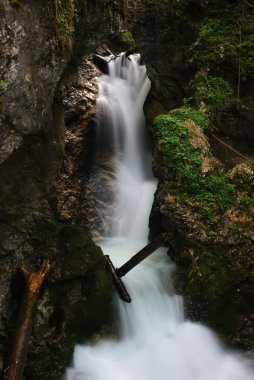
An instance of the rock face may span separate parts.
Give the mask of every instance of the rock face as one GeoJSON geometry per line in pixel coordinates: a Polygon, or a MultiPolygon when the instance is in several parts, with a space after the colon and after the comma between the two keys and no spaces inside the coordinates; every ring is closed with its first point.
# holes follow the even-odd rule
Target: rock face
{"type": "Polygon", "coordinates": [[[59,215],[63,221],[75,224],[80,226],[91,236],[98,239],[104,233],[109,232],[110,224],[114,210],[114,195],[115,181],[114,160],[111,153],[103,151],[97,146],[96,135],[97,135],[95,118],[96,108],[96,99],[98,90],[97,79],[102,73],[97,69],[93,62],[92,54],[89,58],[85,58],[83,62],[79,67],[76,81],[64,99],[64,110],[66,131],[65,140],[65,157],[61,171],[59,173],[57,181],[57,194],[59,215]]]}
{"type": "MultiPolygon", "coordinates": [[[[237,77],[235,69],[239,63],[229,50],[220,55],[211,55],[224,48],[224,42],[229,40],[228,30],[233,30],[237,18],[227,18],[226,14],[240,11],[235,2],[215,2],[211,8],[198,1],[189,1],[175,14],[176,9],[168,10],[166,23],[164,16],[155,12],[152,17],[157,21],[152,22],[147,46],[144,39],[148,26],[143,22],[136,38],[142,48],[143,55],[148,62],[148,73],[152,82],[152,91],[146,103],[148,121],[151,125],[153,117],[159,114],[166,114],[152,126],[154,146],[154,172],[159,181],[150,221],[151,235],[154,236],[164,231],[171,232],[172,238],[169,253],[179,266],[174,278],[176,288],[185,298],[186,315],[195,320],[202,321],[211,326],[230,344],[246,349],[253,349],[254,345],[253,314],[254,310],[252,306],[253,292],[253,227],[254,223],[253,212],[254,203],[253,196],[253,121],[251,117],[253,105],[253,94],[247,82],[252,83],[253,79],[252,68],[244,67],[246,77],[240,83],[240,97],[237,99],[237,77]],[[219,24],[223,39],[215,33],[213,28],[209,29],[215,22],[219,24]],[[183,19],[188,20],[188,26],[184,27],[182,23],[183,19]],[[183,97],[190,97],[183,107],[183,97]],[[202,119],[203,114],[207,122],[200,125],[202,119]],[[225,66],[233,71],[225,71],[225,66]],[[165,102],[163,93],[167,93],[165,102]],[[230,96],[229,85],[232,91],[230,96]]],[[[247,61],[252,48],[248,40],[253,21],[248,9],[243,8],[245,46],[249,45],[244,56],[247,61]]],[[[235,36],[231,33],[231,44],[235,36]]]]}
{"type": "MultiPolygon", "coordinates": [[[[3,0],[0,5],[1,23],[0,67],[1,75],[0,87],[1,157],[1,202],[1,229],[0,272],[1,276],[0,307],[0,370],[2,369],[8,346],[15,324],[17,312],[21,299],[24,282],[19,273],[19,268],[24,265],[30,270],[36,271],[45,257],[56,261],[54,272],[49,279],[39,306],[29,350],[25,376],[30,379],[57,379],[70,361],[74,342],[99,330],[111,318],[109,313],[111,290],[110,277],[105,273],[102,253],[80,229],[60,220],[56,208],[55,180],[63,159],[64,149],[64,125],[62,99],[70,87],[80,61],[80,56],[88,54],[109,31],[109,8],[103,8],[96,2],[79,1],[75,11],[72,1],[13,1],[3,0]]],[[[85,120],[79,133],[87,134],[85,120]]],[[[81,147],[78,154],[86,156],[85,148],[81,147]]]]}
{"type": "MultiPolygon", "coordinates": [[[[153,234],[163,231],[171,232],[170,250],[169,254],[178,265],[178,269],[175,275],[175,284],[177,291],[185,295],[186,314],[194,320],[206,322],[218,332],[230,344],[247,349],[253,349],[253,309],[249,301],[253,298],[253,273],[254,263],[252,254],[254,237],[253,232],[254,209],[253,194],[253,167],[244,162],[237,165],[226,174],[223,170],[223,166],[211,154],[208,141],[203,134],[199,126],[195,125],[192,120],[188,119],[180,123],[178,128],[188,131],[188,139],[180,145],[176,140],[177,132],[172,136],[174,140],[170,148],[172,156],[172,168],[169,162],[164,160],[166,147],[161,136],[158,132],[160,119],[155,126],[155,174],[161,179],[156,195],[151,218],[151,225],[153,234]],[[198,171],[195,155],[198,150],[200,154],[200,180],[195,176],[198,171]],[[180,160],[184,160],[184,168],[188,167],[187,175],[181,171],[180,160]],[[188,154],[185,144],[189,144],[191,148],[188,154]],[[178,158],[175,154],[175,145],[177,145],[178,158]]],[[[173,128],[173,119],[166,115],[168,123],[167,128],[173,128]]]]}
{"type": "MultiPolygon", "coordinates": [[[[50,198],[49,194],[52,187],[55,174],[59,167],[63,149],[62,139],[63,125],[54,115],[53,97],[56,85],[60,78],[64,63],[56,59],[58,52],[58,44],[51,29],[46,27],[51,8],[48,3],[43,1],[36,5],[31,2],[19,8],[12,8],[8,0],[1,3],[1,34],[2,38],[1,51],[2,56],[1,65],[2,80],[5,84],[5,88],[1,93],[1,140],[3,144],[1,150],[1,263],[1,302],[0,306],[1,332],[1,353],[5,352],[8,344],[8,336],[7,331],[11,331],[11,322],[15,317],[15,309],[9,307],[13,302],[12,290],[10,284],[15,288],[18,267],[29,262],[38,264],[42,257],[36,255],[37,248],[33,246],[33,240],[36,236],[36,229],[39,222],[44,218],[53,218],[53,212],[49,204],[50,198]],[[42,45],[46,41],[45,49],[37,49],[38,44],[42,45]],[[32,20],[28,24],[25,20],[32,20]]],[[[68,57],[64,58],[65,63],[68,57]]]]}
{"type": "Polygon", "coordinates": [[[1,231],[0,272],[1,276],[0,307],[0,371],[3,366],[3,362],[12,333],[23,287],[23,281],[19,274],[19,268],[24,265],[30,270],[36,271],[44,258],[50,258],[57,262],[40,304],[24,374],[30,379],[57,379],[70,360],[74,342],[83,337],[88,337],[108,321],[111,290],[110,278],[104,272],[104,262],[102,253],[84,233],[92,230],[89,225],[92,221],[86,217],[84,210],[87,205],[80,198],[93,193],[92,184],[84,186],[89,169],[89,156],[92,152],[93,140],[91,130],[93,126],[94,104],[97,88],[87,82],[99,72],[89,66],[89,59],[84,59],[111,35],[117,40],[119,33],[124,36],[122,44],[127,44],[126,24],[130,19],[130,8],[124,10],[123,1],[112,4],[98,1],[70,0],[9,1],[3,0],[0,5],[1,20],[0,76],[1,167],[0,201],[1,231]],[[79,81],[81,71],[85,72],[88,88],[73,89],[75,85],[85,85],[79,81]],[[57,181],[58,193],[56,193],[56,178],[61,165],[65,149],[67,157],[57,181]],[[72,123],[66,134],[66,147],[64,139],[64,114],[63,99],[65,99],[65,119],[68,127],[72,123]],[[74,226],[81,226],[82,230],[74,226]]]}

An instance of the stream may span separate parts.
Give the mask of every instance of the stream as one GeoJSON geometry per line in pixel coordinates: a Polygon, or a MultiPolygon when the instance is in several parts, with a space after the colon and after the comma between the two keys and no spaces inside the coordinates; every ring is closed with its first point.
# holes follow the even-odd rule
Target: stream
{"type": "MultiPolygon", "coordinates": [[[[160,248],[125,276],[123,280],[132,299],[131,304],[126,304],[115,295],[119,319],[119,338],[103,340],[93,345],[76,345],[72,366],[67,371],[66,380],[253,380],[254,374],[250,363],[244,356],[226,350],[211,330],[200,324],[190,322],[184,318],[182,297],[175,294],[170,279],[175,267],[166,254],[166,248],[160,248]]],[[[146,74],[146,67],[140,63],[140,55],[134,55],[127,58],[123,54],[118,58],[109,62],[109,75],[104,75],[99,78],[99,95],[97,101],[98,138],[101,146],[105,142],[114,153],[117,164],[115,173],[117,181],[115,213],[111,228],[111,233],[98,242],[104,253],[109,255],[115,266],[119,267],[148,243],[148,220],[157,183],[151,172],[151,152],[143,112],[143,105],[150,88],[150,81],[146,74]]]]}

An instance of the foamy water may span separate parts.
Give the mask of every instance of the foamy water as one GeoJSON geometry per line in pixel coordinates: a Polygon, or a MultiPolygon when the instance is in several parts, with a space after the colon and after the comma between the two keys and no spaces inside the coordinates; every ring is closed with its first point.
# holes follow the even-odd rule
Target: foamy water
{"type": "MultiPolygon", "coordinates": [[[[78,345],[75,349],[72,367],[67,370],[66,380],[253,380],[254,374],[249,363],[244,357],[225,351],[213,333],[206,327],[186,321],[184,317],[182,297],[174,294],[170,278],[175,267],[166,254],[166,248],[158,250],[122,278],[132,299],[132,303],[126,304],[115,295],[119,316],[120,330],[118,340],[103,340],[95,345],[78,345]]],[[[117,178],[118,182],[116,197],[117,201],[111,236],[106,237],[100,244],[105,254],[109,254],[116,268],[120,266],[148,243],[148,220],[157,184],[151,173],[151,158],[143,113],[143,104],[150,88],[150,82],[146,75],[146,67],[139,65],[139,55],[131,56],[129,61],[123,56],[110,62],[110,74],[101,76],[99,83],[99,95],[97,103],[98,137],[101,148],[105,144],[111,147],[118,160],[117,178]]]]}

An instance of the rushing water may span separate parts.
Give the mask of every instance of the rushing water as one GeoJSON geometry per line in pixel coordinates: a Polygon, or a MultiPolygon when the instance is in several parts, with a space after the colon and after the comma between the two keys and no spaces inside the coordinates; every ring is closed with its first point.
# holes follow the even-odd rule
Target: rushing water
{"type": "MultiPolygon", "coordinates": [[[[66,380],[250,380],[254,378],[248,363],[241,357],[225,351],[210,330],[203,326],[186,321],[183,315],[182,298],[174,294],[169,281],[173,265],[165,253],[165,249],[160,249],[136,267],[123,278],[133,302],[128,305],[116,297],[119,311],[120,325],[120,339],[105,340],[95,345],[80,345],[75,348],[72,368],[68,368],[66,380]]],[[[109,254],[116,267],[120,266],[148,242],[148,220],[154,193],[157,184],[151,173],[151,160],[143,113],[143,104],[150,87],[150,82],[146,75],[146,67],[139,64],[139,56],[132,56],[127,60],[123,55],[116,60],[112,60],[109,64],[110,73],[101,77],[99,81],[99,95],[97,103],[98,133],[98,146],[106,145],[117,157],[117,184],[115,217],[112,223],[112,235],[108,236],[100,243],[105,254],[109,254]]]]}

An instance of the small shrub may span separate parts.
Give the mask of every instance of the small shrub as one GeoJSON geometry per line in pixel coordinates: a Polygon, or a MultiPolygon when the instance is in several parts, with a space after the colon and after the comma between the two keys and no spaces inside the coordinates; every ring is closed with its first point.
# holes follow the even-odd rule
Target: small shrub
{"type": "Polygon", "coordinates": [[[203,22],[200,28],[198,37],[189,50],[190,61],[192,61],[200,68],[214,68],[224,62],[238,70],[240,66],[240,74],[243,79],[254,76],[254,14],[245,10],[245,8],[232,3],[224,11],[221,9],[216,12],[210,17],[203,22]]]}
{"type": "Polygon", "coordinates": [[[208,76],[204,71],[198,71],[191,82],[190,86],[194,93],[193,96],[200,106],[201,102],[205,103],[208,114],[211,119],[216,120],[219,118],[224,107],[226,99],[232,94],[232,92],[227,82],[219,77],[208,76]]]}

